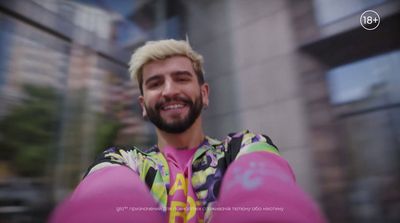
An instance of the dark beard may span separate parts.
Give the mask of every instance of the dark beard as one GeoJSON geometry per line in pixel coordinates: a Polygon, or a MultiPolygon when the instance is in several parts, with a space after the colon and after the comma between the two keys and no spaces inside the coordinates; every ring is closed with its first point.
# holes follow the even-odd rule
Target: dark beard
{"type": "Polygon", "coordinates": [[[202,99],[200,94],[195,100],[194,102],[188,99],[182,97],[178,97],[171,99],[167,99],[156,103],[155,108],[149,108],[145,105],[146,112],[149,120],[159,129],[168,133],[172,133],[176,134],[181,133],[185,131],[192,126],[195,121],[199,116],[203,107],[202,99]],[[181,120],[174,121],[170,123],[168,123],[161,117],[160,112],[161,108],[163,104],[171,101],[177,101],[184,102],[189,108],[188,115],[181,120]]]}

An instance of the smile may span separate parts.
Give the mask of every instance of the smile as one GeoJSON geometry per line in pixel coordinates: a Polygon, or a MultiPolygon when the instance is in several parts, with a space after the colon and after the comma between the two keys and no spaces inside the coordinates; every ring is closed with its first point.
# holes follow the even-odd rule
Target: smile
{"type": "Polygon", "coordinates": [[[166,105],[161,108],[161,109],[165,111],[170,110],[179,109],[185,107],[185,105],[183,104],[168,104],[170,105],[166,105]]]}

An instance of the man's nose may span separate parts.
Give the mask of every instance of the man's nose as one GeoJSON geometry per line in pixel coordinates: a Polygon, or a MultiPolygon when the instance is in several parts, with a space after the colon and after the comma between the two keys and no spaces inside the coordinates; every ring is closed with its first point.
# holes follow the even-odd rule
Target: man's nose
{"type": "Polygon", "coordinates": [[[162,96],[167,97],[172,97],[177,94],[178,94],[178,88],[175,83],[171,80],[167,80],[169,81],[165,81],[164,86],[162,93],[162,96]]]}

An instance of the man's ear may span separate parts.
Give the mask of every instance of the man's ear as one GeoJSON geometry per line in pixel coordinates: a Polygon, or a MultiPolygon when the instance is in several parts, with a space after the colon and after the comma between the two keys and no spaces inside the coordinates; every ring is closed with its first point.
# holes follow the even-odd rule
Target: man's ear
{"type": "Polygon", "coordinates": [[[142,109],[142,114],[143,118],[147,118],[147,114],[144,103],[144,99],[143,95],[141,95],[138,97],[138,101],[142,109]]]}
{"type": "Polygon", "coordinates": [[[206,83],[205,83],[201,85],[201,93],[203,105],[206,109],[207,108],[209,104],[209,85],[206,83]]]}

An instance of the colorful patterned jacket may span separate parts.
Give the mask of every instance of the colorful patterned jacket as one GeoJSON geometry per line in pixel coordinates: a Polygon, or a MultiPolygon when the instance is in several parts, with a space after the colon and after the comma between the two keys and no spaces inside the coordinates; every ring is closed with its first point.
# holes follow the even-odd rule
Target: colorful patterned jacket
{"type": "MultiPolygon", "coordinates": [[[[196,151],[192,160],[192,185],[198,199],[205,210],[205,220],[210,214],[212,205],[216,201],[224,174],[229,164],[242,155],[258,151],[265,151],[280,155],[277,148],[272,142],[270,138],[264,135],[254,134],[247,130],[245,131],[228,135],[225,140],[220,141],[207,137],[196,151]]],[[[166,209],[168,195],[170,188],[170,175],[168,165],[166,159],[156,146],[154,146],[146,151],[136,147],[113,147],[106,150],[100,155],[89,169],[86,175],[104,167],[115,165],[126,165],[138,174],[142,181],[146,183],[153,196],[163,209],[166,209]]]]}

